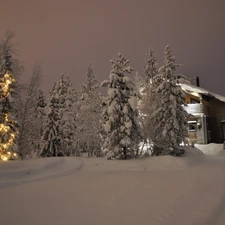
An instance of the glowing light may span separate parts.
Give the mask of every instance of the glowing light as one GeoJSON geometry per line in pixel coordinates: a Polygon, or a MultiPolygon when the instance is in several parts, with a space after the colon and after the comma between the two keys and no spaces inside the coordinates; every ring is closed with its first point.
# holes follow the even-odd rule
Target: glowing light
{"type": "Polygon", "coordinates": [[[8,116],[9,115],[5,114],[5,120],[8,122],[9,121],[8,116]]]}
{"type": "Polygon", "coordinates": [[[0,124],[0,132],[6,132],[11,128],[8,126],[6,126],[2,124],[0,124]]]}
{"type": "MultiPolygon", "coordinates": [[[[12,153],[9,151],[9,147],[13,144],[14,144],[15,135],[16,135],[15,133],[11,133],[11,131],[10,126],[7,126],[7,124],[12,125],[12,122],[10,118],[9,117],[8,113],[3,113],[4,122],[1,124],[0,125],[0,130],[1,136],[8,135],[8,139],[6,143],[0,143],[0,159],[4,161],[6,161],[10,159],[12,154],[16,157],[17,157],[17,155],[16,153],[12,153]]],[[[7,71],[3,78],[2,87],[3,92],[0,97],[1,98],[6,98],[10,93],[10,84],[11,84],[16,81],[13,79],[12,74],[8,71],[7,71]]],[[[4,136],[3,139],[4,141],[4,136]]]]}
{"type": "Polygon", "coordinates": [[[2,155],[1,158],[3,161],[7,161],[8,159],[6,156],[2,155]]]}
{"type": "Polygon", "coordinates": [[[12,81],[8,80],[6,80],[6,85],[8,85],[12,83],[12,81]]]}
{"type": "Polygon", "coordinates": [[[7,94],[8,96],[9,89],[9,85],[13,83],[15,81],[12,77],[10,73],[9,75],[8,71],[4,76],[5,80],[4,85],[2,88],[4,92],[5,97],[7,94]]]}

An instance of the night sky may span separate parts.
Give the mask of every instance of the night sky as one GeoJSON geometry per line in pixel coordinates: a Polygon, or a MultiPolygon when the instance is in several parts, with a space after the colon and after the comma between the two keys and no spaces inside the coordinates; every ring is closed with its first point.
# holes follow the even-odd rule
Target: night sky
{"type": "Polygon", "coordinates": [[[88,64],[92,63],[94,70],[98,75],[98,79],[108,79],[111,67],[109,60],[121,52],[131,60],[131,66],[142,74],[143,72],[145,53],[147,53],[150,45],[155,51],[160,66],[163,62],[163,54],[165,45],[170,44],[178,63],[185,65],[179,72],[191,77],[200,76],[200,86],[219,94],[225,95],[225,0],[219,0],[104,0],[0,0],[0,37],[8,28],[16,33],[16,42],[20,43],[20,57],[26,69],[21,79],[25,83],[33,65],[38,62],[42,64],[44,72],[42,87],[46,94],[51,90],[54,81],[59,80],[61,72],[68,73],[75,85],[85,80],[88,64]]]}

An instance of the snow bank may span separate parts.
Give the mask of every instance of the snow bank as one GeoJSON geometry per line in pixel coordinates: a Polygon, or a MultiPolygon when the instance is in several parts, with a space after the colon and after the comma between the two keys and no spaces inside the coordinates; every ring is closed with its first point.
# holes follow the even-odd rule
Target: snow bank
{"type": "Polygon", "coordinates": [[[216,156],[225,156],[225,149],[223,149],[223,144],[219,144],[212,143],[205,145],[195,144],[196,148],[200,149],[205,155],[216,156]]]}
{"type": "Polygon", "coordinates": [[[195,157],[202,158],[204,155],[204,153],[199,149],[195,147],[187,146],[188,147],[184,147],[184,148],[186,152],[185,151],[185,156],[186,156],[190,158],[197,158],[195,157]]]}
{"type": "Polygon", "coordinates": [[[190,162],[194,163],[200,162],[203,155],[203,153],[198,149],[190,147],[186,149],[186,154],[182,157],[165,156],[151,157],[139,159],[123,160],[107,160],[104,158],[71,157],[54,157],[34,159],[22,161],[12,161],[4,162],[0,161],[0,188],[2,188],[34,182],[52,179],[72,174],[78,171],[81,172],[101,172],[105,173],[112,172],[130,172],[134,171],[138,172],[145,171],[159,171],[184,170],[190,166],[190,162]]]}

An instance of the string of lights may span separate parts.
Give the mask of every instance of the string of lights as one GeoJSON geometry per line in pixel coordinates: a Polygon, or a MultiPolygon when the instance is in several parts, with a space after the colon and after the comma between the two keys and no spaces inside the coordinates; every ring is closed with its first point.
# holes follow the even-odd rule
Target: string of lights
{"type": "MultiPolygon", "coordinates": [[[[3,119],[0,124],[0,135],[1,139],[0,144],[0,159],[4,161],[5,161],[9,160],[12,156],[13,155],[15,159],[17,156],[17,154],[11,150],[14,144],[16,136],[16,132],[13,132],[12,126],[14,122],[14,121],[10,119],[9,112],[6,111],[8,110],[2,110],[2,117],[3,119]]],[[[14,83],[15,83],[15,79],[13,78],[11,73],[8,71],[6,71],[6,72],[2,79],[1,86],[2,91],[0,95],[0,100],[4,99],[9,98],[10,93],[11,89],[10,85],[14,83]]]]}

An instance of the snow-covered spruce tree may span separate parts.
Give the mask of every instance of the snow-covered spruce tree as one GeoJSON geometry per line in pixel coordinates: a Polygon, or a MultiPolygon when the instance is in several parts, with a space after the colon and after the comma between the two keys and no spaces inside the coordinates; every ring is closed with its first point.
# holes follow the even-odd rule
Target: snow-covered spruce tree
{"type": "Polygon", "coordinates": [[[82,150],[88,153],[88,156],[92,156],[94,153],[97,157],[101,155],[101,141],[100,132],[102,127],[101,122],[101,112],[102,114],[101,105],[101,96],[98,90],[100,85],[100,83],[96,78],[94,74],[93,69],[91,65],[89,65],[86,77],[86,82],[81,85],[81,97],[79,100],[79,104],[80,106],[78,112],[77,129],[77,133],[76,137],[77,141],[77,148],[82,150]]]}
{"type": "Polygon", "coordinates": [[[71,89],[71,93],[70,91],[72,102],[72,108],[73,120],[72,118],[73,124],[73,144],[72,155],[77,156],[81,156],[81,148],[83,141],[83,139],[78,128],[80,123],[79,116],[80,118],[79,109],[81,108],[82,104],[81,100],[80,102],[81,96],[81,86],[80,84],[76,87],[71,89]]]}
{"type": "Polygon", "coordinates": [[[45,123],[43,129],[42,141],[41,156],[44,157],[58,156],[61,152],[60,153],[61,148],[60,143],[60,135],[59,137],[60,130],[59,125],[60,127],[59,107],[59,96],[56,90],[57,83],[55,83],[46,106],[46,114],[45,123]]]}
{"type": "Polygon", "coordinates": [[[72,94],[72,90],[71,83],[68,76],[62,74],[60,80],[56,83],[55,83],[48,102],[46,108],[46,116],[42,139],[42,151],[41,156],[45,157],[46,156],[60,156],[71,155],[73,150],[74,134],[75,125],[73,120],[74,118],[73,111],[72,94]]]}
{"type": "Polygon", "coordinates": [[[187,128],[186,126],[188,113],[184,109],[182,105],[186,104],[185,103],[184,98],[185,96],[183,91],[179,85],[176,85],[185,78],[185,76],[176,74],[176,71],[179,66],[178,64],[175,64],[175,58],[172,54],[172,50],[168,44],[165,48],[165,57],[164,64],[159,70],[160,74],[156,76],[161,82],[156,89],[156,91],[160,98],[160,104],[157,110],[153,114],[154,123],[156,124],[156,134],[155,145],[153,155],[168,154],[175,155],[177,156],[184,153],[184,150],[180,149],[180,145],[182,142],[186,142],[187,132],[187,128]]]}
{"type": "Polygon", "coordinates": [[[133,80],[127,76],[134,70],[129,65],[129,60],[124,57],[120,52],[117,57],[111,60],[112,65],[112,69],[109,77],[109,81],[105,81],[104,83],[108,84],[108,91],[106,103],[107,107],[106,108],[105,116],[106,122],[104,126],[106,133],[106,138],[104,146],[107,150],[107,158],[109,159],[113,158],[120,159],[124,159],[128,158],[133,157],[138,150],[139,144],[141,137],[141,133],[139,125],[138,117],[137,104],[137,94],[133,80]]]}
{"type": "Polygon", "coordinates": [[[152,120],[152,114],[157,108],[158,102],[159,100],[158,95],[156,95],[155,89],[157,85],[156,84],[156,80],[155,78],[158,73],[157,62],[154,52],[152,48],[150,48],[148,54],[146,54],[146,60],[145,58],[146,65],[144,68],[144,73],[145,77],[143,85],[142,84],[140,107],[141,117],[142,127],[144,139],[144,143],[147,144],[154,142],[155,138],[155,127],[154,120],[152,120]]]}
{"type": "Polygon", "coordinates": [[[15,90],[16,88],[16,81],[14,72],[16,67],[16,62],[19,62],[12,57],[14,52],[13,47],[11,41],[14,36],[10,33],[6,33],[5,37],[1,40],[0,45],[0,159],[5,161],[11,158],[17,158],[16,151],[17,153],[18,124],[16,119],[17,111],[14,98],[16,94],[15,90]]]}
{"type": "Polygon", "coordinates": [[[43,90],[39,89],[38,90],[36,97],[36,106],[37,116],[40,120],[43,125],[44,122],[45,112],[46,102],[43,90]]]}
{"type": "Polygon", "coordinates": [[[60,106],[59,104],[60,110],[59,108],[60,124],[60,139],[61,139],[60,143],[63,154],[68,156],[73,155],[74,155],[75,137],[75,131],[76,127],[75,120],[74,97],[74,90],[72,87],[72,85],[68,75],[63,74],[59,83],[59,92],[58,90],[59,96],[59,100],[60,106]]]}
{"type": "Polygon", "coordinates": [[[157,75],[158,71],[158,66],[155,54],[154,55],[154,50],[151,48],[149,48],[149,52],[146,55],[146,60],[145,58],[146,66],[144,68],[145,81],[144,84],[144,89],[148,89],[150,87],[155,86],[154,81],[154,77],[157,75]],[[150,85],[151,84],[153,85],[150,85]]]}

